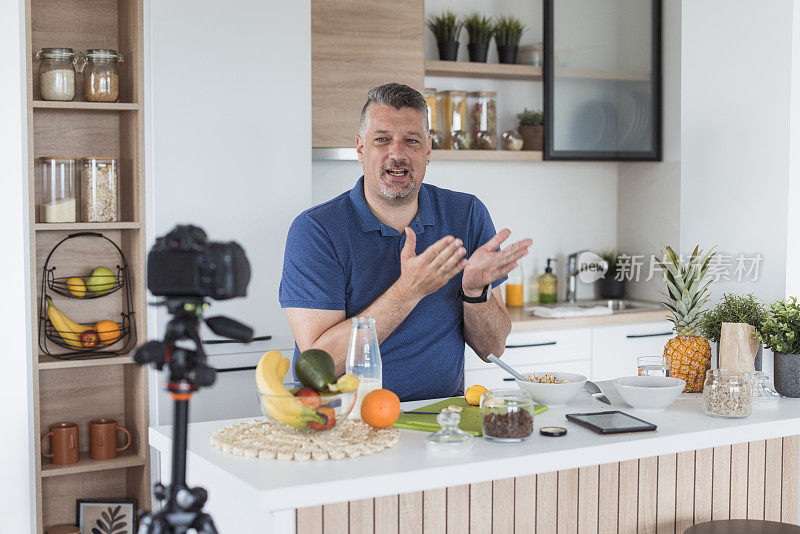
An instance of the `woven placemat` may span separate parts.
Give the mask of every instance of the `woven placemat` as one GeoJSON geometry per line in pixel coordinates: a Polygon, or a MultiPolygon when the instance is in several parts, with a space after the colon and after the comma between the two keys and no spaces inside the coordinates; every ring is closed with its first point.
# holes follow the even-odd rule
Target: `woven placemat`
{"type": "Polygon", "coordinates": [[[221,451],[246,457],[267,460],[323,461],[331,459],[336,460],[373,454],[396,444],[399,438],[399,431],[395,428],[375,429],[359,420],[345,420],[336,428],[323,432],[304,431],[300,432],[294,431],[279,423],[267,420],[252,420],[222,428],[211,436],[211,445],[221,451]]]}

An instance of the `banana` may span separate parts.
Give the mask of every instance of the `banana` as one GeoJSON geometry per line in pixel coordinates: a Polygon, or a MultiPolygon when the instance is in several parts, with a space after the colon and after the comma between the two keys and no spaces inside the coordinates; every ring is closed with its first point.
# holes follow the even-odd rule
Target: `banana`
{"type": "Polygon", "coordinates": [[[281,358],[281,359],[278,365],[277,373],[279,380],[283,381],[288,370],[291,364],[290,360],[286,358],[281,358]]]}
{"type": "Polygon", "coordinates": [[[48,317],[61,338],[68,344],[75,348],[83,348],[80,340],[80,336],[83,332],[92,328],[91,326],[86,326],[76,323],[67,317],[62,311],[55,307],[51,299],[46,297],[47,305],[48,303],[47,313],[48,317]]]}
{"type": "Polygon", "coordinates": [[[260,360],[256,369],[256,384],[261,395],[261,401],[266,411],[277,420],[296,428],[305,428],[310,420],[319,423],[323,423],[323,418],[313,410],[306,407],[283,386],[282,379],[288,369],[288,364],[283,362],[288,360],[282,359],[279,351],[268,351],[260,360]]]}

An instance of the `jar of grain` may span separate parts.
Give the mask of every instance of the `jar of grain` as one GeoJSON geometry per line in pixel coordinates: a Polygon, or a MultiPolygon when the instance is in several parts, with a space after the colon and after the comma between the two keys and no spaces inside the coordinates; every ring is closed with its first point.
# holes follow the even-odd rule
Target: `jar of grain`
{"type": "Polygon", "coordinates": [[[496,149],[498,140],[497,131],[497,102],[496,92],[492,91],[469,92],[467,96],[470,113],[469,121],[471,129],[471,133],[475,148],[482,149],[496,149]]]}
{"type": "Polygon", "coordinates": [[[86,101],[95,102],[116,102],[119,97],[119,78],[118,63],[124,61],[123,56],[114,50],[106,49],[89,49],[84,52],[84,62],[82,67],[84,79],[84,95],[86,101]]]}
{"type": "Polygon", "coordinates": [[[703,391],[703,407],[706,414],[711,416],[727,418],[738,418],[750,416],[752,410],[752,379],[748,373],[736,370],[726,369],[712,369],[707,371],[703,391]]]}
{"type": "Polygon", "coordinates": [[[440,102],[442,117],[441,131],[445,137],[445,148],[469,149],[471,145],[470,131],[468,121],[466,91],[451,90],[440,92],[440,102]]]}
{"type": "Polygon", "coordinates": [[[72,101],[75,94],[75,55],[72,48],[44,48],[37,52],[35,58],[41,61],[39,75],[39,84],[41,99],[51,101],[72,101]]]}
{"type": "Polygon", "coordinates": [[[41,169],[41,189],[42,193],[41,202],[37,203],[38,222],[49,223],[67,223],[76,221],[76,206],[75,181],[76,159],[49,156],[39,158],[41,169]]]}
{"type": "Polygon", "coordinates": [[[118,197],[119,182],[118,177],[118,159],[109,157],[88,157],[83,160],[80,184],[81,200],[81,222],[119,222],[118,197]]]}

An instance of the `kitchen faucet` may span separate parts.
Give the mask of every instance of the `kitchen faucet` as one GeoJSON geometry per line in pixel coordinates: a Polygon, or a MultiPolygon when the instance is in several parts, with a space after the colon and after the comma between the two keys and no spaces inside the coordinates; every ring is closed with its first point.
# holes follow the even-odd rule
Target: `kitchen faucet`
{"type": "Polygon", "coordinates": [[[567,302],[571,304],[575,303],[576,297],[577,277],[579,273],[579,269],[577,267],[577,259],[580,254],[590,251],[587,249],[583,249],[568,255],[567,264],[566,268],[567,272],[568,280],[566,298],[567,302]]]}

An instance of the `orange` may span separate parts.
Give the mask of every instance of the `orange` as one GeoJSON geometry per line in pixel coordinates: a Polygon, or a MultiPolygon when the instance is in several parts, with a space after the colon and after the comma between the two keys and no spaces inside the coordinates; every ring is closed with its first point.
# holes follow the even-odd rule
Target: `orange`
{"type": "Polygon", "coordinates": [[[483,393],[488,389],[481,385],[473,385],[468,388],[465,392],[465,399],[468,404],[476,406],[480,404],[480,399],[483,393]]]}
{"type": "Polygon", "coordinates": [[[385,428],[394,424],[400,413],[400,402],[398,396],[391,391],[384,389],[378,389],[367,394],[362,401],[361,410],[361,416],[364,422],[375,428],[385,428]]]}
{"type": "Polygon", "coordinates": [[[120,336],[119,325],[113,321],[107,320],[102,320],[95,324],[94,328],[97,332],[99,336],[101,344],[106,345],[112,344],[118,340],[120,336]]]}

